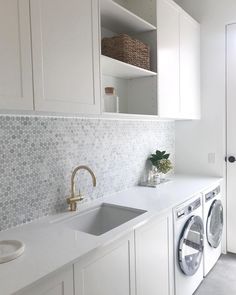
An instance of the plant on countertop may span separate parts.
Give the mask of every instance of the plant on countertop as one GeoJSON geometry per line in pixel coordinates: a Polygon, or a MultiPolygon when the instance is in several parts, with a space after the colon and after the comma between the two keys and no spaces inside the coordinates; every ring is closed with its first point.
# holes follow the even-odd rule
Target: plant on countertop
{"type": "Polygon", "coordinates": [[[166,151],[161,151],[157,150],[154,155],[153,153],[149,159],[154,167],[156,167],[158,172],[161,173],[165,174],[169,172],[173,167],[171,161],[169,160],[170,154],[166,153],[166,151]]]}

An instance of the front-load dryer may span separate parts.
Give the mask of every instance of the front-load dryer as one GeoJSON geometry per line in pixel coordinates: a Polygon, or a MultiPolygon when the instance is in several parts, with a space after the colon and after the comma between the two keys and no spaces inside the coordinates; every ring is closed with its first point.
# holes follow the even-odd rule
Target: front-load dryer
{"type": "Polygon", "coordinates": [[[203,263],[204,233],[204,226],[202,218],[202,195],[200,194],[190,200],[184,203],[173,210],[174,230],[175,263],[175,295],[192,295],[203,280],[203,263]]]}
{"type": "Polygon", "coordinates": [[[205,233],[206,237],[204,243],[204,257],[203,261],[204,269],[204,276],[206,276],[213,267],[219,258],[222,252],[221,242],[222,238],[223,230],[223,205],[221,199],[221,189],[220,185],[216,185],[210,188],[203,193],[203,217],[205,233]]]}

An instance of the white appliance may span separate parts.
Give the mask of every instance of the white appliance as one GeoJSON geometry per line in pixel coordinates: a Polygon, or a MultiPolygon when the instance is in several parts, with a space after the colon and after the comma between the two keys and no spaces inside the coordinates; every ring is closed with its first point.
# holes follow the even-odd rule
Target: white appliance
{"type": "Polygon", "coordinates": [[[202,195],[198,193],[195,197],[179,206],[173,210],[174,230],[175,263],[175,295],[192,295],[203,280],[203,261],[204,235],[204,226],[202,216],[202,195]]]}
{"type": "Polygon", "coordinates": [[[221,243],[223,231],[223,206],[221,200],[220,185],[213,187],[203,193],[203,216],[205,236],[204,247],[204,257],[203,261],[204,269],[204,276],[206,276],[215,264],[219,258],[222,252],[221,243]]]}

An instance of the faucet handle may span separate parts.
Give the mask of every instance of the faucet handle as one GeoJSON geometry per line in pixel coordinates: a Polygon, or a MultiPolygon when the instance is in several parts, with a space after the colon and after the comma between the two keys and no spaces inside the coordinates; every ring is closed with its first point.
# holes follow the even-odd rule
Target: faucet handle
{"type": "Polygon", "coordinates": [[[79,202],[83,200],[84,200],[84,196],[79,189],[79,194],[78,194],[74,197],[77,198],[79,202]]]}
{"type": "Polygon", "coordinates": [[[84,198],[82,194],[80,194],[73,196],[69,196],[67,199],[67,203],[69,204],[75,202],[79,202],[83,200],[84,200],[84,198]]]}
{"type": "Polygon", "coordinates": [[[69,206],[69,210],[72,211],[76,211],[77,207],[77,202],[79,202],[83,200],[84,200],[84,198],[80,191],[79,190],[79,194],[77,195],[71,195],[67,198],[67,202],[69,206]]]}

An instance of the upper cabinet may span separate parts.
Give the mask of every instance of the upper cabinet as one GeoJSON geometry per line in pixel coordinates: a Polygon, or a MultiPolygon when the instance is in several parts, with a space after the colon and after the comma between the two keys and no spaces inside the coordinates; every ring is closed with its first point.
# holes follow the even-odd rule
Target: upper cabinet
{"type": "Polygon", "coordinates": [[[97,0],[90,0],[86,1],[80,0],[0,0],[0,110],[28,110],[71,113],[100,114],[100,94],[99,29],[99,4],[97,0]]]}
{"type": "Polygon", "coordinates": [[[119,113],[150,115],[158,116],[159,118],[180,119],[200,119],[200,25],[185,12],[173,0],[167,0],[145,1],[145,6],[143,1],[125,0],[101,0],[101,23],[102,27],[101,32],[102,38],[116,36],[117,33],[126,33],[149,45],[151,52],[151,71],[147,71],[116,60],[105,56],[101,57],[102,79],[102,110],[106,113],[104,93],[105,87],[112,87],[116,89],[119,100],[119,113]]]}
{"type": "Polygon", "coordinates": [[[44,0],[0,0],[0,110],[28,110],[75,114],[100,114],[111,117],[119,117],[123,114],[130,115],[150,115],[156,118],[187,119],[200,119],[200,44],[199,37],[200,29],[199,24],[171,0],[44,0]],[[119,58],[122,53],[120,49],[123,45],[127,48],[125,54],[129,56],[128,60],[119,58]],[[116,40],[121,33],[123,37],[118,43],[111,43],[109,38],[116,40]],[[106,49],[101,50],[101,44],[103,39],[110,41],[105,45],[106,49]],[[112,47],[116,52],[115,56],[111,55],[108,47],[112,47]]]}
{"type": "Polygon", "coordinates": [[[38,111],[49,111],[75,113],[99,113],[100,109],[99,61],[98,24],[98,1],[96,0],[36,0],[31,0],[32,45],[33,57],[34,81],[34,89],[35,109],[38,111]]]}
{"type": "Polygon", "coordinates": [[[0,109],[33,110],[33,98],[32,75],[31,52],[30,25],[29,0],[0,0],[0,109]]]}
{"type": "Polygon", "coordinates": [[[179,7],[172,2],[167,0],[159,0],[157,8],[158,41],[158,88],[159,110],[159,115],[162,117],[168,117],[172,118],[177,116],[180,111],[180,103],[179,101],[180,87],[179,83],[180,79],[179,46],[179,7]]]}
{"type": "Polygon", "coordinates": [[[200,47],[200,25],[194,20],[186,13],[181,9],[180,16],[180,107],[181,105],[180,114],[180,118],[193,119],[200,119],[201,115],[200,108],[200,47]]]}
{"type": "Polygon", "coordinates": [[[160,117],[166,118],[183,119],[200,119],[200,25],[185,12],[176,4],[170,0],[158,0],[157,12],[158,42],[158,91],[159,113],[160,117]]]}
{"type": "Polygon", "coordinates": [[[104,53],[102,49],[101,59],[102,105],[102,114],[113,113],[112,116],[118,116],[121,114],[128,114],[151,115],[157,116],[158,112],[157,105],[157,38],[156,15],[156,1],[148,0],[145,1],[141,0],[115,0],[100,0],[101,26],[101,43],[104,38],[109,38],[116,37],[120,34],[125,34],[129,36],[128,38],[118,41],[115,46],[105,45],[110,47],[110,53],[104,53]],[[144,51],[144,59],[146,54],[144,49],[140,55],[140,50],[143,46],[140,42],[148,46],[150,54],[150,67],[142,67],[136,64],[135,59],[140,58],[144,51]],[[106,101],[109,101],[115,105],[117,100],[112,100],[105,96],[105,87],[110,87],[114,88],[118,97],[118,101],[119,107],[106,106],[106,101]],[[130,56],[133,60],[133,65],[131,60],[125,62],[121,59],[123,55],[130,56]],[[122,51],[123,44],[126,47],[124,55],[122,51]]]}

